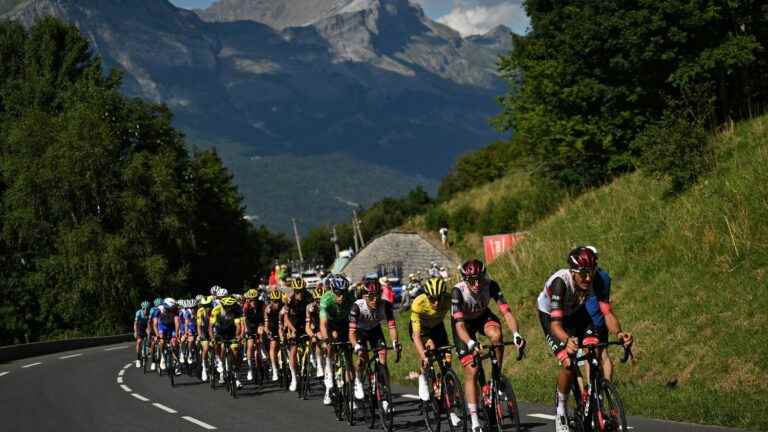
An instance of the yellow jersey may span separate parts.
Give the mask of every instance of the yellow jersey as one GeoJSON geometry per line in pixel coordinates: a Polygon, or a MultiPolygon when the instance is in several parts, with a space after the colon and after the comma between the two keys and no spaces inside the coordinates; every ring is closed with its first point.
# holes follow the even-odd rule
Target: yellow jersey
{"type": "MultiPolygon", "coordinates": [[[[210,321],[209,321],[211,325],[215,326],[217,322],[218,317],[222,314],[223,308],[221,304],[215,306],[211,312],[210,321]]],[[[234,321],[236,326],[239,326],[241,321],[241,313],[237,315],[237,308],[233,308],[233,312],[229,312],[234,316],[234,321]]]]}
{"type": "Polygon", "coordinates": [[[435,308],[426,294],[419,294],[411,305],[411,313],[410,317],[412,328],[414,333],[421,332],[423,327],[426,331],[441,324],[449,311],[451,306],[451,299],[447,293],[442,295],[435,308]]]}

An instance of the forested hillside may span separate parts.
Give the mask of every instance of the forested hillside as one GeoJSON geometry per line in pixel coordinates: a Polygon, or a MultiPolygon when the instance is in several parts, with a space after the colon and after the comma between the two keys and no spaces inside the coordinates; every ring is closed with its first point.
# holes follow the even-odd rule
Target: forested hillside
{"type": "Polygon", "coordinates": [[[41,339],[75,335],[108,334],[127,330],[132,318],[132,308],[146,298],[200,294],[214,283],[240,290],[260,269],[266,271],[274,257],[288,247],[284,238],[253,227],[244,218],[242,198],[215,151],[187,152],[182,134],[171,127],[172,114],[164,106],[120,95],[120,73],[102,71],[101,62],[77,28],[48,17],[26,31],[20,24],[0,22],[0,291],[0,344],[35,341],[41,339]]]}

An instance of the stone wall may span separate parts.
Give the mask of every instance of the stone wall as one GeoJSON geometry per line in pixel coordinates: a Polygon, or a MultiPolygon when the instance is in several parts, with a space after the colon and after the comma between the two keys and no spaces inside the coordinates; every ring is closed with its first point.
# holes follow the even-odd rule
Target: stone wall
{"type": "Polygon", "coordinates": [[[444,266],[453,274],[459,263],[454,260],[417,234],[396,232],[390,232],[375,239],[362,250],[344,267],[343,272],[354,282],[360,281],[365,274],[381,270],[389,276],[401,276],[407,278],[408,274],[418,271],[425,273],[433,261],[439,265],[444,266]]]}

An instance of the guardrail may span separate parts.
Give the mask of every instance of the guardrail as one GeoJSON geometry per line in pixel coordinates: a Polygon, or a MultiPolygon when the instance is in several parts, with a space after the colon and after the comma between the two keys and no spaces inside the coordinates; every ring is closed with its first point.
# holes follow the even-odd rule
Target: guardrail
{"type": "Polygon", "coordinates": [[[125,342],[133,340],[133,333],[120,335],[99,337],[80,338],[64,340],[40,342],[26,344],[22,344],[0,347],[0,363],[11,361],[23,358],[49,354],[65,351],[125,342]]]}

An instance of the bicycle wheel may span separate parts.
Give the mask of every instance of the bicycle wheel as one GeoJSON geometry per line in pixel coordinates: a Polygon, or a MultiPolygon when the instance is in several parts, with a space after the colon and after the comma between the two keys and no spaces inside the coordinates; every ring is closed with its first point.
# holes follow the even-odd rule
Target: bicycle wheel
{"type": "Polygon", "coordinates": [[[569,427],[572,432],[584,432],[589,429],[587,426],[587,417],[583,411],[583,405],[581,404],[582,396],[581,388],[579,384],[580,376],[578,379],[573,381],[571,388],[571,396],[567,401],[566,411],[569,413],[568,420],[569,427]]]}
{"type": "Polygon", "coordinates": [[[377,367],[375,388],[377,396],[379,414],[382,430],[385,432],[391,432],[393,427],[394,412],[394,408],[392,404],[392,398],[390,384],[389,386],[388,371],[387,366],[381,364],[377,367]]]}
{"type": "Polygon", "coordinates": [[[444,395],[443,404],[443,408],[448,416],[448,424],[451,432],[467,432],[467,421],[468,415],[464,397],[462,383],[457,374],[450,368],[444,372],[443,381],[444,395]]]}
{"type": "Polygon", "coordinates": [[[237,386],[238,372],[235,366],[234,355],[231,351],[231,347],[227,347],[227,363],[225,372],[227,375],[227,380],[229,388],[229,392],[232,397],[236,400],[238,390],[237,386]]]}
{"type": "Polygon", "coordinates": [[[160,359],[163,354],[160,350],[159,343],[160,342],[156,342],[154,351],[153,356],[154,361],[156,365],[156,370],[158,374],[158,376],[162,376],[162,369],[160,366],[160,359]]]}
{"type": "Polygon", "coordinates": [[[371,369],[370,361],[366,367],[365,380],[363,383],[366,399],[366,403],[365,412],[367,413],[369,429],[373,429],[375,426],[377,416],[376,415],[377,404],[376,393],[373,388],[373,383],[375,380],[374,373],[371,369]]]}
{"type": "Polygon", "coordinates": [[[442,401],[444,391],[440,378],[436,376],[434,369],[431,367],[426,377],[430,397],[428,401],[420,401],[423,416],[426,429],[430,432],[439,432],[441,428],[442,406],[442,401]]]}
{"type": "Polygon", "coordinates": [[[493,405],[496,418],[496,427],[499,432],[505,430],[510,430],[517,432],[521,432],[520,421],[520,416],[517,401],[511,383],[503,377],[497,384],[497,388],[493,389],[493,405]]]}
{"type": "Polygon", "coordinates": [[[167,373],[169,377],[172,388],[175,386],[175,368],[173,352],[172,348],[166,345],[166,361],[167,373]]]}
{"type": "Polygon", "coordinates": [[[599,401],[594,406],[594,414],[596,418],[593,418],[596,426],[594,429],[603,432],[620,432],[627,431],[627,426],[625,414],[622,402],[618,390],[613,383],[607,381],[603,381],[598,395],[599,401]]]}
{"type": "Polygon", "coordinates": [[[280,353],[281,360],[280,371],[280,386],[286,391],[288,390],[290,382],[290,371],[289,360],[285,346],[281,344],[280,353]]]}
{"type": "Polygon", "coordinates": [[[300,373],[300,397],[305,400],[310,397],[312,388],[312,380],[316,371],[310,359],[314,353],[310,351],[312,347],[306,347],[303,352],[301,358],[300,373]]]}
{"type": "Polygon", "coordinates": [[[142,358],[141,358],[143,369],[143,373],[146,374],[150,371],[150,356],[148,342],[145,336],[142,346],[142,358]]]}

